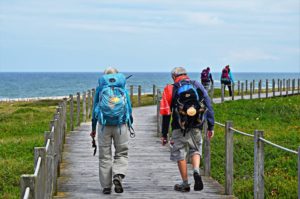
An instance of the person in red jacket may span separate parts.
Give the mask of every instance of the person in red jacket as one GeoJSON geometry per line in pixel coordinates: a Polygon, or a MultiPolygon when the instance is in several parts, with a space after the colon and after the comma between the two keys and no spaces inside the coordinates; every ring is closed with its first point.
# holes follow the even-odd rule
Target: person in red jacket
{"type": "Polygon", "coordinates": [[[190,186],[188,182],[187,165],[184,155],[185,146],[189,145],[189,154],[192,161],[194,182],[195,180],[194,189],[196,191],[201,191],[203,188],[203,183],[199,172],[200,162],[200,157],[202,154],[202,137],[201,132],[204,120],[207,120],[208,126],[208,137],[211,138],[214,134],[213,127],[214,129],[214,113],[212,108],[210,99],[202,84],[196,81],[190,80],[185,69],[182,67],[175,67],[171,73],[174,84],[167,85],[164,89],[160,106],[160,113],[163,117],[162,122],[162,144],[164,145],[168,143],[168,135],[171,115],[172,117],[172,137],[170,140],[170,144],[171,150],[170,159],[177,162],[183,183],[175,184],[174,190],[184,192],[190,191],[190,186]]]}

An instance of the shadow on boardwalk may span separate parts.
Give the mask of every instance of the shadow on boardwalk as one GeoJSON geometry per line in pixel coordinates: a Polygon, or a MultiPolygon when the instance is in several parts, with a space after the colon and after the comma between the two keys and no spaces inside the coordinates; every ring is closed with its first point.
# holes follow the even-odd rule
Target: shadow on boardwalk
{"type": "MultiPolygon", "coordinates": [[[[124,193],[120,194],[113,193],[110,195],[103,195],[101,191],[98,175],[98,157],[92,155],[93,151],[91,144],[91,139],[89,136],[91,129],[90,123],[84,123],[75,131],[67,135],[60,172],[60,176],[58,180],[58,194],[53,198],[136,198],[140,199],[145,198],[231,198],[231,196],[225,196],[222,186],[212,179],[208,177],[203,177],[204,183],[204,189],[200,192],[195,192],[192,188],[190,193],[181,193],[173,191],[173,187],[176,182],[180,182],[180,176],[177,168],[177,164],[171,161],[168,147],[161,147],[160,140],[156,135],[156,106],[147,106],[133,109],[134,121],[134,125],[136,133],[136,138],[130,139],[129,162],[128,173],[124,181],[124,193]]],[[[189,179],[193,189],[193,179],[190,172],[189,179]]]]}

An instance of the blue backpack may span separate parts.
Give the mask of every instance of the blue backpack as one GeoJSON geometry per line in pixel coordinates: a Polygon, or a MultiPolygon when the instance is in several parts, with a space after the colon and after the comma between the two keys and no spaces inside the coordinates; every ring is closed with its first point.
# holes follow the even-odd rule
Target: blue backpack
{"type": "Polygon", "coordinates": [[[126,79],[124,75],[120,73],[112,74],[103,75],[99,80],[99,85],[100,89],[99,96],[99,101],[96,110],[98,120],[104,128],[105,125],[113,125],[118,126],[122,124],[128,124],[129,130],[133,130],[132,127],[132,122],[130,118],[131,112],[132,112],[130,99],[127,91],[125,87],[126,85],[126,79]]]}

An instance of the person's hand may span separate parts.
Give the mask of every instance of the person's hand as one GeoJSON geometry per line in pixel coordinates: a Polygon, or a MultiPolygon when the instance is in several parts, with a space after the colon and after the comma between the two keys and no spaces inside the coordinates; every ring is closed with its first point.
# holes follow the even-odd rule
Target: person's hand
{"type": "Polygon", "coordinates": [[[96,131],[92,131],[90,134],[91,137],[94,138],[95,138],[96,134],[96,131]]]}
{"type": "Polygon", "coordinates": [[[163,136],[162,135],[161,140],[162,146],[165,146],[168,142],[168,138],[163,136]]]}
{"type": "Polygon", "coordinates": [[[214,135],[214,131],[210,130],[208,130],[207,134],[209,139],[211,139],[214,135]]]}

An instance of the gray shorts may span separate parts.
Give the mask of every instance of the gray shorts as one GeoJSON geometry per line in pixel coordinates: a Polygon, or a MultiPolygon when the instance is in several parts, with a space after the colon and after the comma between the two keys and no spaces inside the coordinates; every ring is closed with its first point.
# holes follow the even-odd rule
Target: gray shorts
{"type": "Polygon", "coordinates": [[[189,156],[194,156],[192,155],[198,154],[202,157],[202,139],[201,130],[198,128],[193,128],[186,132],[184,137],[183,131],[182,133],[180,129],[173,130],[172,132],[172,136],[171,141],[175,142],[174,143],[173,145],[170,145],[171,150],[171,154],[170,159],[173,161],[185,160],[185,147],[188,146],[189,150],[189,156]]]}

